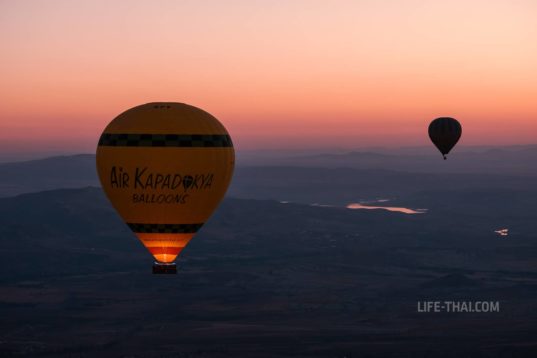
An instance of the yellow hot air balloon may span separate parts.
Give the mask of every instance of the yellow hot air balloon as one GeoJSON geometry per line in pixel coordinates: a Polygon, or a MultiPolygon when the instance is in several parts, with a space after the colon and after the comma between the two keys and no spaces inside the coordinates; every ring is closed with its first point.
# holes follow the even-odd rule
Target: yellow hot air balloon
{"type": "Polygon", "coordinates": [[[234,151],[231,139],[225,128],[215,117],[200,109],[186,104],[165,102],[144,104],[127,110],[110,122],[101,135],[96,154],[98,175],[104,191],[122,218],[154,257],[153,273],[176,273],[174,260],[214,211],[225,194],[231,179],[234,167],[234,151]]]}

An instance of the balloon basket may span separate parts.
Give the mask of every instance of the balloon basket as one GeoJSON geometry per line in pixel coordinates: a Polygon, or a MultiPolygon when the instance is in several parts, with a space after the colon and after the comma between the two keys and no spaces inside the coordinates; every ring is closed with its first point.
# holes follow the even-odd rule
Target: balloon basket
{"type": "Polygon", "coordinates": [[[177,274],[177,272],[176,263],[164,263],[154,262],[152,270],[153,274],[177,274]]]}

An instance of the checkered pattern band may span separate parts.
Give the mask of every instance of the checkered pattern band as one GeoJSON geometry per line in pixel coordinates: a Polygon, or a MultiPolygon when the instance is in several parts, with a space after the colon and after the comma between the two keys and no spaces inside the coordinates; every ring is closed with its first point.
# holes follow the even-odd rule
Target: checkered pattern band
{"type": "Polygon", "coordinates": [[[234,147],[229,135],[209,135],[195,134],[191,135],[177,134],[125,134],[103,133],[99,140],[98,146],[115,146],[138,147],[234,147]]]}
{"type": "Polygon", "coordinates": [[[202,227],[203,223],[193,224],[155,224],[133,223],[126,223],[132,231],[136,233],[171,233],[175,234],[182,233],[195,233],[202,227]]]}

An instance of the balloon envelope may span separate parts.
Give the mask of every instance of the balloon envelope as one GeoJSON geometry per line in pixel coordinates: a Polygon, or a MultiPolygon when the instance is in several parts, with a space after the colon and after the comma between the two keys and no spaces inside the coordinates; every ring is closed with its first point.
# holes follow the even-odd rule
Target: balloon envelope
{"type": "Polygon", "coordinates": [[[234,151],[231,139],[223,125],[214,117],[201,109],[181,103],[148,103],[128,110],[117,117],[106,127],[100,138],[96,156],[98,175],[104,191],[121,217],[159,263],[172,263],[213,212],[225,194],[231,179],[234,167],[234,151]]]}
{"type": "Polygon", "coordinates": [[[449,117],[440,117],[431,122],[428,129],[429,137],[433,143],[443,155],[445,160],[447,154],[452,150],[459,140],[462,134],[462,127],[456,119],[449,117]]]}

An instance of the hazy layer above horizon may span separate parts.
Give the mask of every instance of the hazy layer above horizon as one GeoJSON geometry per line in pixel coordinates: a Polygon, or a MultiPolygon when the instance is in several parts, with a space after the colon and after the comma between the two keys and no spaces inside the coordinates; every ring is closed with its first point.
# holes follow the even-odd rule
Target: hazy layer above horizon
{"type": "MultiPolygon", "coordinates": [[[[297,158],[324,155],[341,155],[355,153],[380,154],[398,156],[410,156],[414,155],[423,156],[441,156],[433,145],[425,145],[423,146],[396,146],[392,147],[380,146],[349,148],[328,147],[312,148],[284,149],[267,149],[245,150],[236,150],[237,159],[240,165],[242,160],[247,165],[250,161],[267,160],[276,160],[286,158],[297,158]]],[[[5,150],[0,153],[0,164],[23,161],[38,160],[58,156],[91,155],[95,153],[85,152],[87,153],[58,150],[29,151],[5,150]]],[[[537,144],[522,144],[520,145],[506,145],[502,146],[488,145],[481,145],[469,146],[459,145],[452,151],[452,155],[457,155],[457,153],[471,153],[473,154],[500,151],[513,152],[537,150],[537,144]]]]}

